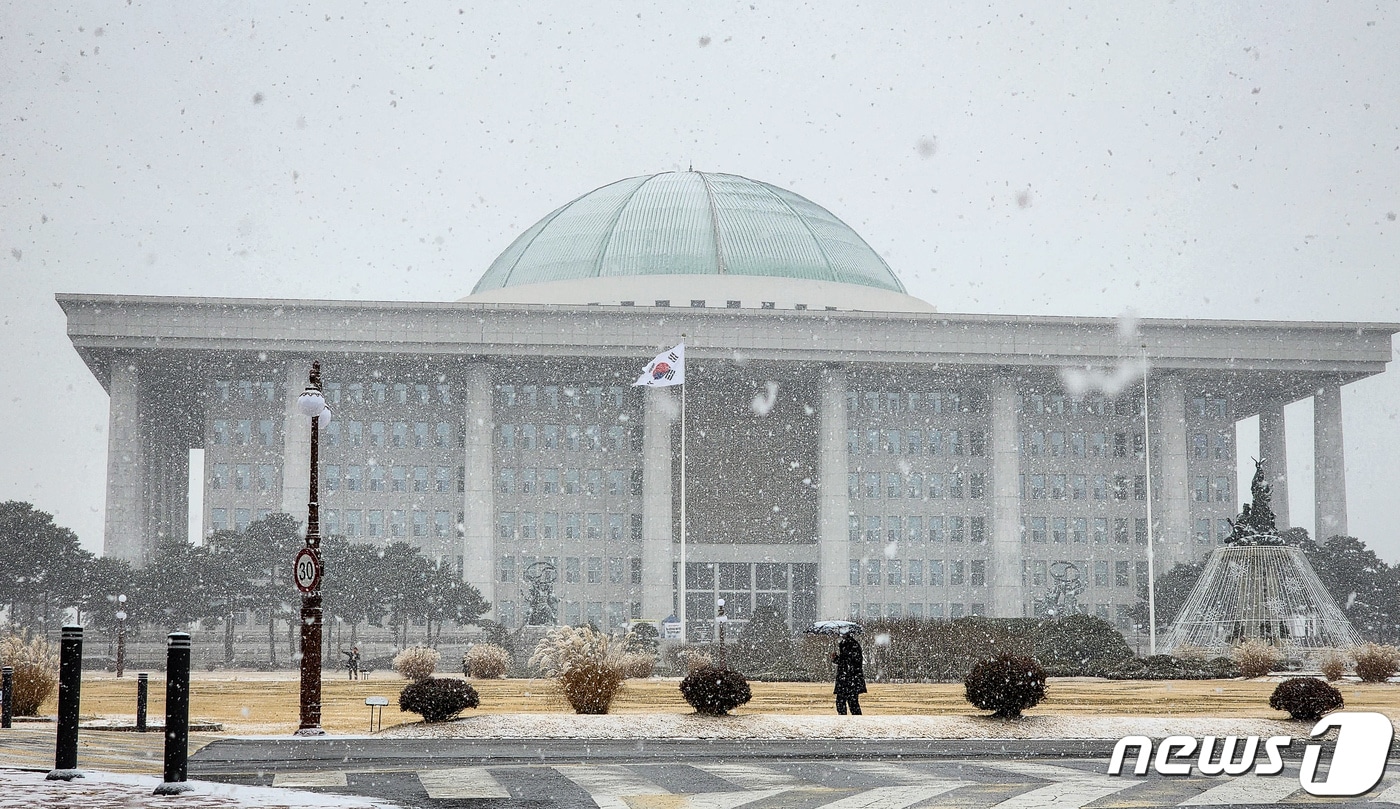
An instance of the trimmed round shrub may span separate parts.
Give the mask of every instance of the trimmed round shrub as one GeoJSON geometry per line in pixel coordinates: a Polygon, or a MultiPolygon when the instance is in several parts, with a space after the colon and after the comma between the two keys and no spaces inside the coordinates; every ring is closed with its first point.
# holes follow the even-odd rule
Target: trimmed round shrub
{"type": "Polygon", "coordinates": [[[1280,683],[1274,691],[1268,702],[1271,708],[1288,712],[1293,720],[1317,721],[1325,714],[1344,707],[1343,697],[1337,689],[1325,682],[1312,677],[1295,677],[1280,683]]]}
{"type": "Polygon", "coordinates": [[[1330,650],[1321,657],[1319,668],[1328,681],[1337,681],[1343,678],[1347,668],[1347,662],[1344,656],[1336,650],[1330,650]]]}
{"type": "Polygon", "coordinates": [[[1245,678],[1253,678],[1267,675],[1278,666],[1282,658],[1277,648],[1261,640],[1249,639],[1235,646],[1230,656],[1245,678]]]}
{"type": "Polygon", "coordinates": [[[1142,658],[1134,658],[1124,661],[1105,672],[1106,678],[1116,680],[1186,680],[1229,679],[1241,676],[1241,672],[1232,660],[1223,656],[1203,661],[1190,661],[1168,655],[1155,655],[1142,658]]]}
{"type": "Polygon", "coordinates": [[[42,704],[54,694],[58,684],[59,659],[52,646],[44,638],[10,634],[0,639],[0,665],[14,667],[12,711],[15,716],[36,716],[42,704]]]}
{"type": "Polygon", "coordinates": [[[621,688],[625,679],[620,665],[609,659],[585,658],[576,661],[557,675],[558,683],[567,701],[577,714],[606,714],[615,695],[621,688]]]}
{"type": "Polygon", "coordinates": [[[1057,619],[1043,621],[1036,628],[1034,634],[1034,658],[1048,668],[1054,666],[1059,670],[1075,674],[1094,675],[1105,664],[1113,664],[1132,657],[1133,653],[1121,634],[1106,620],[1093,616],[1076,614],[1057,619]]]}
{"type": "Polygon", "coordinates": [[[964,680],[967,701],[980,709],[993,711],[993,717],[1007,719],[1018,718],[1024,710],[1036,705],[1045,697],[1046,673],[1034,658],[1005,654],[976,663],[964,680]]]}
{"type": "Polygon", "coordinates": [[[1356,673],[1363,682],[1385,682],[1400,669],[1400,650],[1395,647],[1372,644],[1366,644],[1353,650],[1352,655],[1356,665],[1356,673]]]}
{"type": "Polygon", "coordinates": [[[435,649],[424,646],[414,646],[403,650],[394,657],[392,665],[394,670],[405,678],[416,682],[431,678],[441,657],[440,653],[435,649]]]}
{"type": "Polygon", "coordinates": [[[711,716],[721,716],[750,701],[752,694],[747,681],[740,673],[731,669],[705,665],[692,670],[681,682],[679,687],[683,697],[698,713],[711,716]]]}
{"type": "Polygon", "coordinates": [[[479,679],[501,679],[508,673],[511,662],[510,653],[502,646],[487,644],[476,644],[469,649],[463,660],[464,675],[479,679]]]}
{"type": "Polygon", "coordinates": [[[425,722],[442,722],[456,718],[463,710],[480,706],[478,692],[469,684],[461,680],[445,678],[425,678],[411,683],[401,691],[398,702],[401,711],[420,714],[425,722]]]}

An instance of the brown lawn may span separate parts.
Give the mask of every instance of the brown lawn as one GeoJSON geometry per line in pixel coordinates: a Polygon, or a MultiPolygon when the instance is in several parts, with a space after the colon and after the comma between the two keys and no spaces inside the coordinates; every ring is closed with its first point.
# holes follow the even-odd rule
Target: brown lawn
{"type": "MultiPolygon", "coordinates": [[[[1286,718],[1266,705],[1275,681],[1109,681],[1087,678],[1051,679],[1046,701],[1028,713],[1034,715],[1116,715],[1286,718]]],[[[297,727],[299,685],[294,672],[259,673],[195,673],[191,689],[191,719],[221,722],[226,733],[286,733],[297,727]]],[[[405,681],[385,673],[365,682],[328,678],[323,683],[323,727],[334,733],[365,732],[369,715],[363,700],[372,695],[388,697],[390,705],[384,712],[384,727],[418,720],[416,715],[398,712],[396,698],[405,681]]],[[[958,684],[873,684],[862,702],[868,714],[976,715],[958,684]]],[[[568,709],[548,680],[471,681],[481,694],[481,713],[563,712],[568,709]]],[[[834,712],[830,683],[762,683],[752,682],[753,700],[735,713],[824,714],[834,712]]],[[[134,716],[136,678],[88,673],[82,688],[82,713],[86,716],[134,716]]],[[[674,679],[629,680],[612,707],[615,713],[689,713],[674,679]]],[[[1400,720],[1400,686],[1348,683],[1340,686],[1349,710],[1376,710],[1400,720]]],[[[149,713],[153,719],[164,716],[164,681],[152,674],[149,713]]],[[[56,703],[52,699],[41,712],[56,713],[56,703]]]]}

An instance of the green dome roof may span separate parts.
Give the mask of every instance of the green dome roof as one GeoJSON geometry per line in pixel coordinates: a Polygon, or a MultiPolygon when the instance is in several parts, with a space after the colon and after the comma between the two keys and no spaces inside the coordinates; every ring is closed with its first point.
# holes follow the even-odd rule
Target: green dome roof
{"type": "Polygon", "coordinates": [[[658,275],[733,275],[778,277],[855,284],[903,293],[905,289],[881,257],[851,228],[825,209],[792,192],[740,176],[695,172],[665,173],[621,180],[590,192],[561,207],[527,230],[493,262],[472,293],[537,283],[604,277],[658,275]]]}

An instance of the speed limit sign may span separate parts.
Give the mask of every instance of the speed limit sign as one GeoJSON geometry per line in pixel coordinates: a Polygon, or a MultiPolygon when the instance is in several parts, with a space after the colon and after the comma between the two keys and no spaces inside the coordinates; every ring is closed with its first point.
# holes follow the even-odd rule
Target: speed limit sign
{"type": "Polygon", "coordinates": [[[303,548],[297,553],[294,563],[294,579],[298,590],[304,593],[310,593],[319,589],[321,574],[321,564],[318,554],[310,548],[303,548]]]}

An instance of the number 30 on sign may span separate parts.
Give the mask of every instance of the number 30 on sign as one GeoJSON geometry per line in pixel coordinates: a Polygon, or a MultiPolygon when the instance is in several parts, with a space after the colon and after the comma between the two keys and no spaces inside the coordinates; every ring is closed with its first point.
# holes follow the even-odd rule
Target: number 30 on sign
{"type": "Polygon", "coordinates": [[[309,548],[303,548],[297,553],[294,563],[294,579],[298,590],[304,593],[315,592],[319,587],[321,576],[321,564],[317,553],[309,548]]]}

